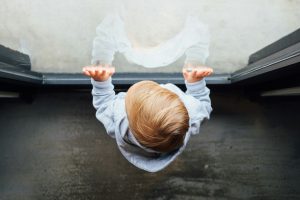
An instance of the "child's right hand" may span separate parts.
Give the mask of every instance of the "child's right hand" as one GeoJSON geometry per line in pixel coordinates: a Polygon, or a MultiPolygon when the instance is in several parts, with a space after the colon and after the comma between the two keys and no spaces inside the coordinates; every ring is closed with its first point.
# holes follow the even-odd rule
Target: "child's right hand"
{"type": "Polygon", "coordinates": [[[107,65],[98,65],[96,66],[87,66],[83,67],[83,73],[87,76],[88,76],[92,78],[96,81],[100,81],[102,82],[108,80],[115,72],[115,68],[111,66],[107,65]]]}
{"type": "Polygon", "coordinates": [[[209,76],[213,73],[213,69],[209,67],[205,66],[198,66],[186,65],[182,70],[183,75],[185,80],[189,83],[193,83],[201,80],[205,77],[209,76]]]}

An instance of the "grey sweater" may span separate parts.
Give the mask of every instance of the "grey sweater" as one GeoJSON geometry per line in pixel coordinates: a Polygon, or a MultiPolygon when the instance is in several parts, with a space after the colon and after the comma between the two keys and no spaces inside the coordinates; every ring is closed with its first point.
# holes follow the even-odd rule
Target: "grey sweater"
{"type": "Polygon", "coordinates": [[[177,94],[184,104],[187,109],[189,116],[189,128],[186,134],[183,145],[178,149],[168,153],[160,153],[141,145],[134,137],[129,128],[129,125],[125,108],[125,99],[126,93],[122,92],[116,95],[114,89],[111,78],[103,82],[98,82],[92,79],[91,80],[93,87],[92,91],[93,99],[93,104],[96,110],[96,118],[101,122],[102,122],[109,136],[110,136],[116,140],[118,147],[125,158],[132,164],[141,169],[151,172],[156,172],[163,169],[168,165],[184,150],[191,135],[199,134],[201,122],[205,119],[208,119],[212,110],[211,106],[211,102],[209,97],[210,91],[207,87],[204,79],[195,83],[189,83],[185,82],[187,89],[185,93],[172,83],[164,84],[159,85],[177,94]]]}

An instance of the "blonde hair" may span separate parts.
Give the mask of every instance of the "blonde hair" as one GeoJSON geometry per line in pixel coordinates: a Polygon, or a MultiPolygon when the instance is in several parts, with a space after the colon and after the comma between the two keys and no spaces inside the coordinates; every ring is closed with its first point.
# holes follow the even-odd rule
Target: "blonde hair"
{"type": "Polygon", "coordinates": [[[169,152],[178,148],[182,145],[187,131],[189,127],[189,118],[187,110],[180,98],[174,93],[162,87],[158,84],[152,81],[141,81],[130,87],[127,93],[125,100],[126,110],[131,131],[140,144],[144,146],[160,152],[169,152]]]}

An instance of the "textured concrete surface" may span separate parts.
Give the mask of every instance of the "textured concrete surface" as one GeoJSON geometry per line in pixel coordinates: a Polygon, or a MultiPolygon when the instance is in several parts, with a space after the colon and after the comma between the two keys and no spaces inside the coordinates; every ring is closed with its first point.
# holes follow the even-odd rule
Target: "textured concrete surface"
{"type": "Polygon", "coordinates": [[[0,101],[0,194],[1,200],[34,199],[70,199],[74,200],[93,199],[152,199],[161,200],[176,199],[180,200],[207,199],[254,199],[273,200],[300,199],[300,167],[299,102],[281,102],[255,103],[234,95],[224,94],[213,94],[212,100],[214,109],[210,121],[204,124],[201,130],[201,134],[192,138],[186,150],[177,160],[164,170],[158,173],[147,173],[136,168],[123,158],[114,141],[106,135],[102,125],[95,120],[95,112],[91,105],[91,97],[89,93],[50,93],[38,94],[32,104],[16,101],[0,101]]]}
{"type": "MultiPolygon", "coordinates": [[[[30,54],[32,60],[33,70],[47,72],[80,72],[82,67],[90,63],[92,42],[95,35],[95,29],[105,15],[123,3],[128,11],[127,17],[129,30],[141,45],[154,45],[175,35],[180,29],[187,13],[197,13],[204,22],[209,25],[211,34],[211,42],[210,55],[207,64],[213,67],[217,73],[230,72],[243,67],[247,64],[248,56],[252,53],[288,34],[300,27],[300,0],[234,0],[230,1],[222,0],[209,1],[205,0],[153,0],[149,1],[141,0],[66,0],[62,1],[56,0],[30,0],[26,1],[14,0],[2,0],[0,8],[0,43],[14,49],[30,54]]],[[[180,71],[183,62],[175,63],[168,67],[149,70],[141,67],[129,64],[118,56],[116,60],[117,71],[140,71],[151,72],[155,71],[168,72],[180,71]]]]}

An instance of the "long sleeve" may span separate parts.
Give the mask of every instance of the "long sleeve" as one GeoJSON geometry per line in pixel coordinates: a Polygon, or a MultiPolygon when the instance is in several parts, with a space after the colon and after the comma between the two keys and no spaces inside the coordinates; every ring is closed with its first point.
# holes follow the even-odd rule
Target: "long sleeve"
{"type": "Polygon", "coordinates": [[[198,103],[193,103],[191,102],[193,105],[191,109],[190,108],[190,113],[192,113],[192,118],[190,126],[191,126],[191,134],[194,135],[199,133],[200,131],[200,127],[203,121],[210,118],[210,114],[212,110],[210,96],[209,98],[210,91],[206,86],[205,80],[203,78],[202,80],[194,83],[188,83],[186,80],[185,82],[187,89],[186,94],[193,97],[195,101],[198,101],[198,103]]]}
{"type": "Polygon", "coordinates": [[[209,98],[210,92],[210,90],[206,87],[206,83],[204,77],[202,80],[194,83],[188,83],[186,80],[185,82],[187,89],[186,94],[190,95],[199,100],[204,107],[205,113],[205,118],[209,119],[210,114],[212,110],[210,96],[209,98]]]}
{"type": "Polygon", "coordinates": [[[97,35],[94,40],[93,42],[92,59],[91,63],[94,64],[111,64],[113,60],[115,52],[117,51],[116,48],[116,42],[114,37],[115,31],[114,32],[115,16],[113,15],[109,15],[97,26],[96,31],[97,35]]]}
{"type": "Polygon", "coordinates": [[[111,79],[110,77],[107,81],[99,82],[92,79],[91,78],[91,82],[93,86],[92,92],[93,98],[93,105],[96,110],[96,118],[101,122],[102,122],[107,132],[111,137],[115,137],[115,133],[114,114],[114,104],[116,97],[113,84],[111,79]]]}

